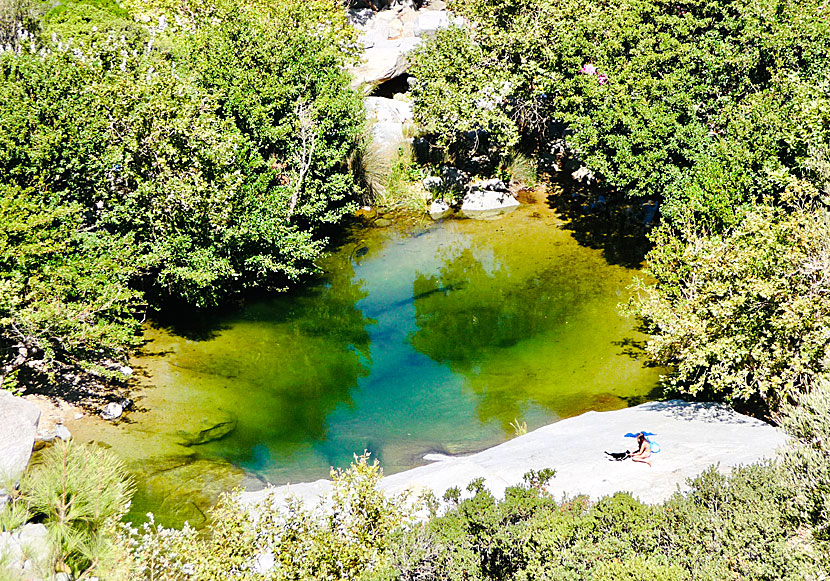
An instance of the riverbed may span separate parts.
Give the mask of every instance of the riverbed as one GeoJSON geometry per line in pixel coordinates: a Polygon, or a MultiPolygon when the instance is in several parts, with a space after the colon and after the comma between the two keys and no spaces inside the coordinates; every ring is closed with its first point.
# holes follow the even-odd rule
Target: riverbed
{"type": "Polygon", "coordinates": [[[632,320],[619,315],[618,305],[626,301],[635,269],[607,262],[608,250],[581,245],[543,196],[525,195],[520,209],[495,221],[464,220],[379,222],[385,227],[357,227],[320,265],[321,277],[300,290],[250,302],[233,312],[190,321],[146,326],[146,345],[132,363],[137,375],[136,409],[118,424],[88,417],[69,424],[77,439],[99,441],[123,457],[139,483],[130,518],[139,521],[151,510],[167,525],[202,524],[205,511],[220,493],[241,485],[253,490],[268,482],[280,484],[326,478],[331,467],[347,466],[353,454],[369,450],[390,474],[420,465],[426,453],[459,454],[480,450],[514,437],[517,425],[530,430],[586,411],[618,409],[646,401],[656,388],[661,370],[646,365],[637,348],[645,338],[632,320]]]}

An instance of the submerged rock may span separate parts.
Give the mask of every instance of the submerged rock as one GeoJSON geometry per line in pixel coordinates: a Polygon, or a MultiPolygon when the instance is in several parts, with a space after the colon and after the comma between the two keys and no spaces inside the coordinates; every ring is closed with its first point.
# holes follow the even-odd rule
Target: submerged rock
{"type": "Polygon", "coordinates": [[[209,442],[216,441],[226,436],[235,430],[237,426],[237,419],[228,414],[220,419],[203,419],[201,424],[203,429],[190,433],[183,431],[178,432],[181,437],[180,444],[187,447],[204,444],[209,442]]]}
{"type": "Polygon", "coordinates": [[[191,526],[200,527],[206,523],[206,515],[216,503],[221,494],[239,485],[245,475],[240,469],[225,461],[200,459],[194,454],[186,456],[166,457],[145,459],[135,471],[137,480],[143,484],[133,501],[139,506],[155,506],[154,510],[166,521],[166,526],[180,527],[186,520],[191,526]]]}
{"type": "Polygon", "coordinates": [[[37,433],[41,412],[35,405],[6,391],[0,390],[0,483],[13,482],[23,473],[30,459],[37,433]]]}

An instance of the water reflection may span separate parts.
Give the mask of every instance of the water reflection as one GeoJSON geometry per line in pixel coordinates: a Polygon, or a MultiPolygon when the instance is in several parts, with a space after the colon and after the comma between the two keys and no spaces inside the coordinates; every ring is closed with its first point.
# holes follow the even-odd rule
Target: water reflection
{"type": "Polygon", "coordinates": [[[623,272],[598,263],[589,255],[576,256],[571,252],[526,252],[524,261],[510,255],[514,250],[493,240],[484,259],[474,246],[448,249],[437,272],[420,273],[412,284],[417,328],[408,339],[413,348],[465,377],[467,387],[477,396],[476,414],[482,422],[498,421],[506,433],[512,433],[511,422],[532,412],[537,405],[555,417],[566,417],[586,410],[624,407],[632,392],[642,393],[642,361],[630,357],[630,351],[619,347],[634,342],[638,334],[616,311],[616,302],[623,298],[628,279],[623,272]]]}
{"type": "Polygon", "coordinates": [[[103,441],[125,457],[136,472],[140,487],[131,519],[153,509],[167,525],[197,519],[217,494],[252,475],[279,484],[326,477],[330,466],[346,466],[355,452],[370,449],[390,473],[419,464],[426,452],[467,453],[502,441],[512,434],[511,421],[518,418],[535,427],[591,409],[614,409],[651,392],[660,372],[623,353],[624,346],[643,338],[615,310],[633,273],[624,267],[609,265],[597,251],[579,246],[559,225],[554,211],[541,204],[520,209],[496,223],[454,221],[417,228],[365,229],[321,265],[325,278],[301,291],[248,305],[240,312],[203,322],[195,333],[148,328],[149,350],[133,364],[147,378],[138,405],[148,411],[131,415],[132,424],[113,425],[91,417],[69,427],[79,439],[103,441]]]}
{"type": "Polygon", "coordinates": [[[226,437],[199,445],[201,454],[214,454],[252,471],[259,471],[274,464],[274,460],[305,452],[313,443],[327,440],[327,417],[337,406],[353,406],[352,393],[360,378],[368,375],[371,361],[368,327],[376,322],[364,316],[356,304],[368,295],[348,263],[328,273],[325,281],[303,293],[253,305],[234,320],[232,331],[220,333],[214,340],[193,345],[179,352],[174,361],[180,381],[199,377],[198,388],[203,403],[211,402],[215,418],[201,424],[199,428],[222,421],[224,413],[232,415],[236,428],[226,437]],[[205,383],[210,384],[212,397],[205,401],[205,383]]]}

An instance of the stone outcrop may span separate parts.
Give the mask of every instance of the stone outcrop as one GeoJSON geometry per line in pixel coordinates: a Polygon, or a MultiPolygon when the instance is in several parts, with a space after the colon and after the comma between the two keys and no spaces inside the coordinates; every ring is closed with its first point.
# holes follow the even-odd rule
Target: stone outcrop
{"type": "MultiPolygon", "coordinates": [[[[714,464],[723,473],[736,466],[749,464],[773,457],[786,440],[784,434],[769,424],[740,414],[721,404],[709,403],[693,403],[674,400],[665,402],[651,402],[634,407],[610,412],[590,412],[551,424],[487,450],[467,456],[426,455],[429,464],[383,478],[379,487],[390,493],[431,490],[440,498],[448,488],[458,486],[463,490],[468,483],[480,476],[496,497],[503,497],[506,488],[522,483],[524,473],[552,467],[557,472],[546,488],[556,498],[586,494],[594,500],[624,490],[646,503],[661,503],[677,491],[687,489],[687,479],[697,476],[714,464]],[[661,452],[653,455],[651,467],[629,461],[611,461],[604,451],[617,452],[636,447],[633,440],[625,434],[647,430],[655,434],[652,439],[660,445],[661,452]]],[[[331,489],[329,481],[321,480],[317,482],[278,487],[241,495],[242,502],[254,504],[270,494],[279,502],[291,495],[314,504],[331,489]]]]}
{"type": "Polygon", "coordinates": [[[369,8],[349,10],[349,21],[359,32],[359,41],[363,48],[362,62],[352,70],[354,77],[353,86],[357,89],[362,88],[367,95],[379,84],[404,74],[409,66],[406,54],[419,45],[425,37],[435,33],[439,29],[448,27],[454,20],[450,13],[446,11],[442,2],[428,2],[420,10],[416,10],[412,2],[394,3],[386,9],[376,11],[369,8]]]}
{"type": "Polygon", "coordinates": [[[506,185],[501,180],[495,179],[471,185],[462,202],[461,211],[465,217],[476,219],[492,219],[513,211],[521,204],[510,192],[506,185]]]}
{"type": "Polygon", "coordinates": [[[235,430],[237,426],[237,419],[230,414],[224,413],[215,418],[207,419],[203,419],[201,423],[201,429],[195,432],[179,432],[181,446],[189,447],[199,445],[219,440],[223,438],[235,430]]]}
{"type": "Polygon", "coordinates": [[[0,390],[0,488],[5,483],[18,479],[25,469],[31,456],[41,414],[37,406],[6,391],[0,390]]]}
{"type": "Polygon", "coordinates": [[[372,139],[371,146],[375,155],[380,156],[389,163],[393,160],[401,147],[405,147],[410,141],[404,134],[404,125],[412,120],[412,104],[400,100],[377,97],[366,97],[365,103],[372,139]]]}

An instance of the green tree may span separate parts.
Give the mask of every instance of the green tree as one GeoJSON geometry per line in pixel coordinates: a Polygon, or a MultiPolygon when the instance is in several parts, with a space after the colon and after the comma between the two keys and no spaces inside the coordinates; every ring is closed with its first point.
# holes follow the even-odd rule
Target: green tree
{"type": "Polygon", "coordinates": [[[639,284],[640,296],[633,311],[644,318],[652,336],[646,349],[655,360],[675,367],[675,373],[667,379],[671,385],[689,393],[747,403],[762,404],[763,409],[774,409],[786,398],[813,388],[827,367],[830,338],[830,306],[827,271],[830,254],[830,218],[825,210],[802,210],[791,213],[762,205],[747,213],[738,225],[722,234],[701,233],[692,222],[676,229],[661,227],[655,234],[656,248],[649,254],[647,272],[657,280],[655,285],[639,284]]]}

